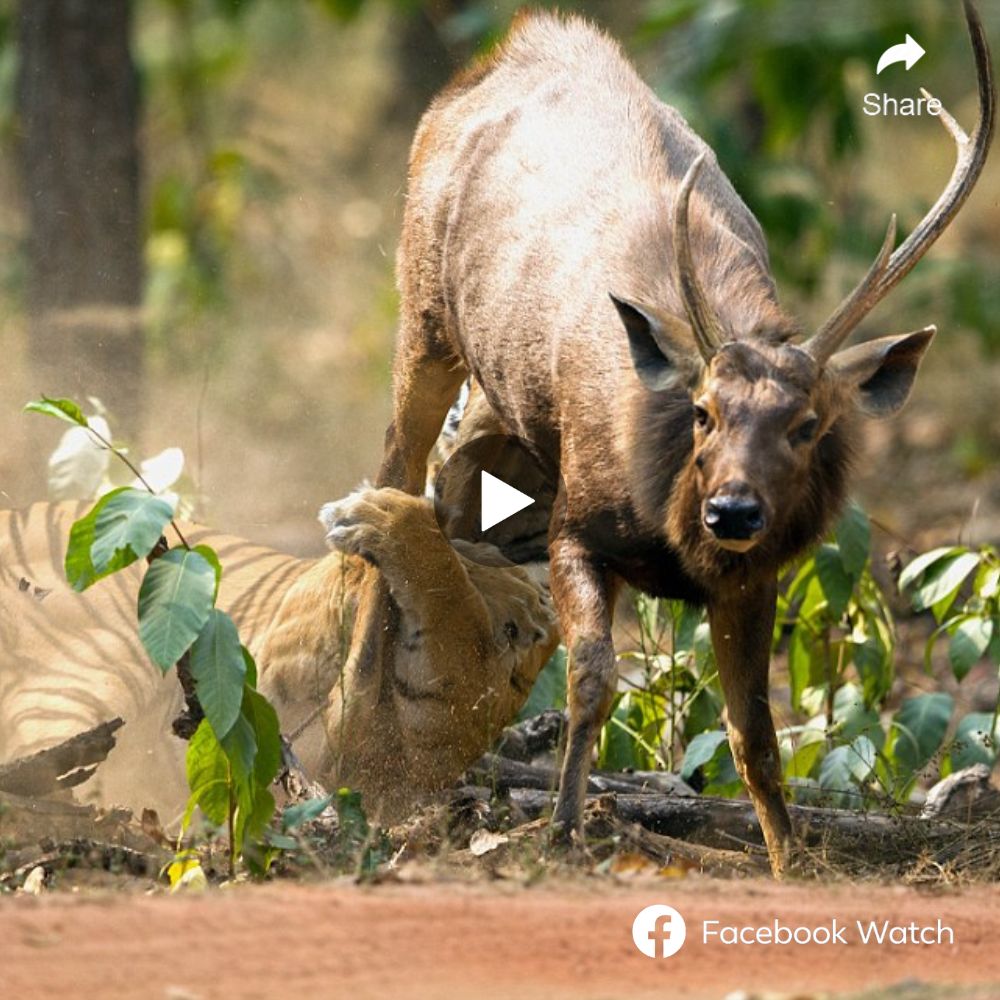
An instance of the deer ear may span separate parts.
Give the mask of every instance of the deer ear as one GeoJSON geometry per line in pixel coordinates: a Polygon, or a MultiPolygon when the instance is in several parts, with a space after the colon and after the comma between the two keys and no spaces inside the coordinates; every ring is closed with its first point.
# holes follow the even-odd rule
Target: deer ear
{"type": "Polygon", "coordinates": [[[628,338],[633,366],[643,385],[651,391],[663,391],[680,386],[691,386],[697,380],[699,368],[689,349],[692,335],[689,325],[674,315],[660,313],[608,293],[624,325],[628,338]]]}
{"type": "Polygon", "coordinates": [[[936,331],[936,327],[930,326],[919,331],[902,335],[881,338],[857,345],[834,355],[828,364],[836,373],[857,387],[859,408],[866,414],[873,417],[888,417],[898,412],[909,396],[920,362],[936,331]]]}

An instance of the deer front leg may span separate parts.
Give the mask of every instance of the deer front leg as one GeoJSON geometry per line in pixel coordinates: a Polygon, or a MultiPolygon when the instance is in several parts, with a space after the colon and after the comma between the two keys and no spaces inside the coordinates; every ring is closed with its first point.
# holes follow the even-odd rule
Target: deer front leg
{"type": "Polygon", "coordinates": [[[786,867],[792,828],[782,789],[781,761],[770,707],[768,678],[771,642],[775,618],[776,584],[768,582],[732,592],[710,604],[709,613],[712,641],[727,707],[729,737],[735,765],[750,794],[763,832],[773,874],[780,878],[786,867]]]}
{"type": "Polygon", "coordinates": [[[550,546],[550,573],[551,587],[568,653],[568,700],[570,721],[557,801],[552,823],[559,838],[570,838],[581,829],[586,788],[595,742],[610,709],[616,687],[617,669],[611,633],[611,618],[615,586],[609,574],[598,567],[582,543],[572,538],[559,538],[550,546]]]}

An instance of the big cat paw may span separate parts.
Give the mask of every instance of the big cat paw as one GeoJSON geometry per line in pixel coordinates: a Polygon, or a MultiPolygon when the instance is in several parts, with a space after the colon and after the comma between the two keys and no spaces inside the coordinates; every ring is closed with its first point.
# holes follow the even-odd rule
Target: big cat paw
{"type": "Polygon", "coordinates": [[[422,520],[433,526],[433,514],[430,502],[395,489],[364,487],[339,500],[325,504],[319,512],[319,520],[326,530],[326,539],[330,548],[352,555],[356,555],[377,566],[391,548],[403,540],[402,533],[411,530],[415,519],[422,520]]]}

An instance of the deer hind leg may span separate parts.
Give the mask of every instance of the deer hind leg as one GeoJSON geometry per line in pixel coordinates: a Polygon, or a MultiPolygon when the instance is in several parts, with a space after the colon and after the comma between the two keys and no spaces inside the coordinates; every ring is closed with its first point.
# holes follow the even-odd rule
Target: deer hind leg
{"type": "Polygon", "coordinates": [[[581,829],[586,789],[594,745],[612,704],[617,680],[617,667],[611,633],[611,615],[617,583],[609,574],[597,568],[582,545],[572,538],[560,538],[553,542],[550,551],[551,586],[569,656],[568,679],[569,727],[557,802],[553,817],[553,828],[560,838],[570,838],[581,829]]]}
{"type": "Polygon", "coordinates": [[[709,607],[712,640],[727,706],[729,737],[735,765],[752,799],[763,832],[773,874],[780,878],[786,869],[793,831],[783,792],[780,754],[769,703],[768,672],[775,612],[776,590],[772,583],[741,592],[709,607]]]}

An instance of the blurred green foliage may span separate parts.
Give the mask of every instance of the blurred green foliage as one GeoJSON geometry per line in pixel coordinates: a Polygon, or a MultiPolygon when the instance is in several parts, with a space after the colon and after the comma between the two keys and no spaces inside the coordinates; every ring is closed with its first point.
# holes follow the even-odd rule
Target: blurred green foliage
{"type": "MultiPolygon", "coordinates": [[[[946,99],[972,91],[971,60],[958,0],[883,0],[878,5],[856,0],[650,0],[630,6],[592,0],[566,0],[559,9],[592,15],[625,41],[662,98],[680,109],[717,152],[721,163],[767,231],[778,281],[806,298],[817,292],[832,258],[846,258],[845,282],[867,265],[882,238],[886,211],[859,185],[858,162],[866,151],[861,99],[866,89],[884,89],[899,96],[913,90],[913,79],[901,73],[873,76],[879,53],[911,32],[927,50],[916,82],[946,83],[946,99]]],[[[501,38],[518,6],[513,0],[136,0],[137,20],[155,28],[137,33],[137,58],[147,98],[170,110],[194,154],[186,165],[158,175],[149,200],[150,303],[155,326],[177,328],[190,314],[225,302],[227,262],[234,248],[233,216],[255,181],[233,151],[230,137],[218,134],[212,109],[218,93],[246,57],[249,15],[270,4],[291,22],[309,8],[319,8],[347,30],[368,7],[392,8],[400,26],[419,18],[431,26],[455,65],[501,38]]],[[[906,284],[907,311],[932,305],[936,319],[978,331],[986,348],[1000,351],[1000,287],[989,278],[996,266],[992,246],[964,247],[961,261],[933,255],[906,284]]],[[[0,54],[0,101],[10,106],[11,0],[0,0],[0,54]]],[[[896,208],[903,233],[915,224],[927,205],[901,190],[896,208]]],[[[901,166],[887,164],[885,177],[901,166]]]]}
{"type": "MultiPolygon", "coordinates": [[[[777,730],[785,783],[794,801],[849,807],[878,802],[907,803],[921,778],[935,780],[972,763],[996,764],[1000,751],[1000,701],[991,713],[955,714],[961,702],[943,690],[905,697],[890,714],[895,668],[895,627],[888,594],[871,573],[871,533],[868,518],[858,506],[850,505],[827,542],[788,571],[780,587],[772,654],[785,660],[791,720],[777,730]]],[[[609,720],[603,725],[598,744],[598,767],[609,770],[675,770],[709,794],[735,796],[744,793],[722,722],[723,700],[705,613],[682,603],[635,595],[636,640],[618,657],[621,680],[609,720]]],[[[950,670],[959,684],[979,662],[1000,671],[1000,558],[994,546],[958,546],[942,547],[914,558],[902,573],[898,586],[917,612],[932,612],[937,625],[927,644],[927,670],[935,644],[947,637],[950,670]]],[[[539,676],[521,717],[565,706],[566,651],[561,647],[539,676]]]]}

